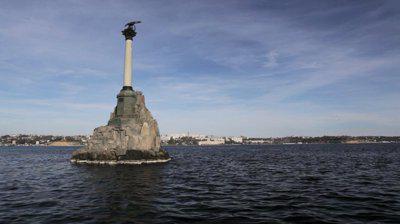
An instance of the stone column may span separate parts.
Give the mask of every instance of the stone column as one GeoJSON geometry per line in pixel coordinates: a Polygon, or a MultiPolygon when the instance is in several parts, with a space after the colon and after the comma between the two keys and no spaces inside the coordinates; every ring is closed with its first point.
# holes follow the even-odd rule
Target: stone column
{"type": "Polygon", "coordinates": [[[123,86],[132,87],[132,39],[126,39],[125,44],[125,56],[124,73],[123,86]]]}
{"type": "Polygon", "coordinates": [[[140,23],[140,21],[134,21],[136,22],[131,22],[125,25],[128,27],[126,28],[122,31],[122,33],[125,37],[125,57],[124,70],[123,89],[132,89],[132,43],[133,39],[136,35],[135,26],[136,23],[140,23]]]}

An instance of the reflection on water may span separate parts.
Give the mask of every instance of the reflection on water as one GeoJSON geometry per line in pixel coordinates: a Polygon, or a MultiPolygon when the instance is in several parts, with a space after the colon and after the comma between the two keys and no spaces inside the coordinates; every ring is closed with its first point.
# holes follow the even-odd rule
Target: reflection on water
{"type": "Polygon", "coordinates": [[[172,147],[166,148],[174,158],[170,163],[129,166],[91,166],[70,164],[68,160],[73,148],[31,147],[9,148],[0,148],[0,223],[30,223],[34,222],[65,223],[97,223],[101,222],[126,223],[158,223],[219,222],[258,223],[268,222],[286,223],[297,222],[314,223],[385,222],[400,223],[400,144],[372,144],[370,145],[306,145],[232,146],[194,147],[172,147]]]}

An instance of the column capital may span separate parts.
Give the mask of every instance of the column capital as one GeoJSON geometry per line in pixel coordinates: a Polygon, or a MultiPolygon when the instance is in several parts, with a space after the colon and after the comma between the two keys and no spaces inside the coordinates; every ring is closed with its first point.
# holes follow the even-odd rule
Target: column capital
{"type": "Polygon", "coordinates": [[[128,27],[122,31],[122,33],[125,37],[126,40],[131,39],[129,40],[133,40],[133,37],[135,37],[137,33],[136,32],[133,28],[132,30],[132,27],[128,27]]]}
{"type": "Polygon", "coordinates": [[[135,31],[136,29],[135,24],[141,23],[141,21],[131,21],[133,22],[129,22],[124,26],[126,27],[122,32],[122,33],[125,37],[127,41],[129,39],[132,40],[136,35],[136,31],[135,31]]]}

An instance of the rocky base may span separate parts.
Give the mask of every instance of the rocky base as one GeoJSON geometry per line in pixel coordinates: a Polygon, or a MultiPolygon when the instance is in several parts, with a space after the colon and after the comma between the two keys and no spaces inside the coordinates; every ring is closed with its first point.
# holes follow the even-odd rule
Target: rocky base
{"type": "Polygon", "coordinates": [[[86,146],[72,153],[71,162],[93,164],[139,164],[146,163],[165,162],[170,160],[168,153],[160,147],[160,136],[157,122],[152,116],[150,112],[146,107],[144,97],[142,93],[128,88],[123,88],[118,95],[117,105],[111,114],[110,119],[107,125],[96,128],[86,146]]]}
{"type": "Polygon", "coordinates": [[[166,159],[148,160],[125,160],[115,161],[107,160],[109,161],[97,160],[81,160],[73,159],[69,160],[73,163],[78,164],[80,164],[107,165],[135,165],[148,164],[159,163],[163,163],[167,162],[171,160],[171,158],[166,159]]]}
{"type": "Polygon", "coordinates": [[[116,161],[114,162],[121,161],[139,161],[162,160],[169,160],[170,158],[168,154],[165,150],[161,149],[157,151],[151,151],[131,150],[127,150],[125,155],[117,155],[116,151],[106,150],[97,150],[95,151],[84,148],[81,149],[73,152],[71,160],[82,161],[116,161]]]}

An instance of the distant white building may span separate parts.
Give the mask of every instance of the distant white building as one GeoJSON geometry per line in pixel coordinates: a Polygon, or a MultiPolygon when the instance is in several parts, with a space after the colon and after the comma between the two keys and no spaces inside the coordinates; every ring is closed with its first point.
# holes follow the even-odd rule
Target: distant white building
{"type": "Polygon", "coordinates": [[[249,144],[271,144],[272,142],[272,140],[260,139],[253,139],[245,141],[249,144]]]}
{"type": "Polygon", "coordinates": [[[172,138],[173,139],[178,139],[184,137],[189,137],[199,140],[205,138],[205,135],[195,134],[184,133],[182,134],[163,134],[159,137],[161,137],[161,141],[168,141],[172,138]]]}
{"type": "Polygon", "coordinates": [[[230,139],[236,143],[243,143],[243,137],[230,137],[230,139]]]}
{"type": "Polygon", "coordinates": [[[208,138],[204,139],[198,142],[199,145],[218,145],[225,144],[225,139],[223,138],[208,138]]]}
{"type": "Polygon", "coordinates": [[[161,135],[160,137],[161,141],[165,142],[169,140],[170,140],[171,137],[168,135],[161,135]]]}
{"type": "Polygon", "coordinates": [[[191,134],[188,136],[198,140],[202,139],[206,137],[205,135],[197,134],[191,134]]]}

